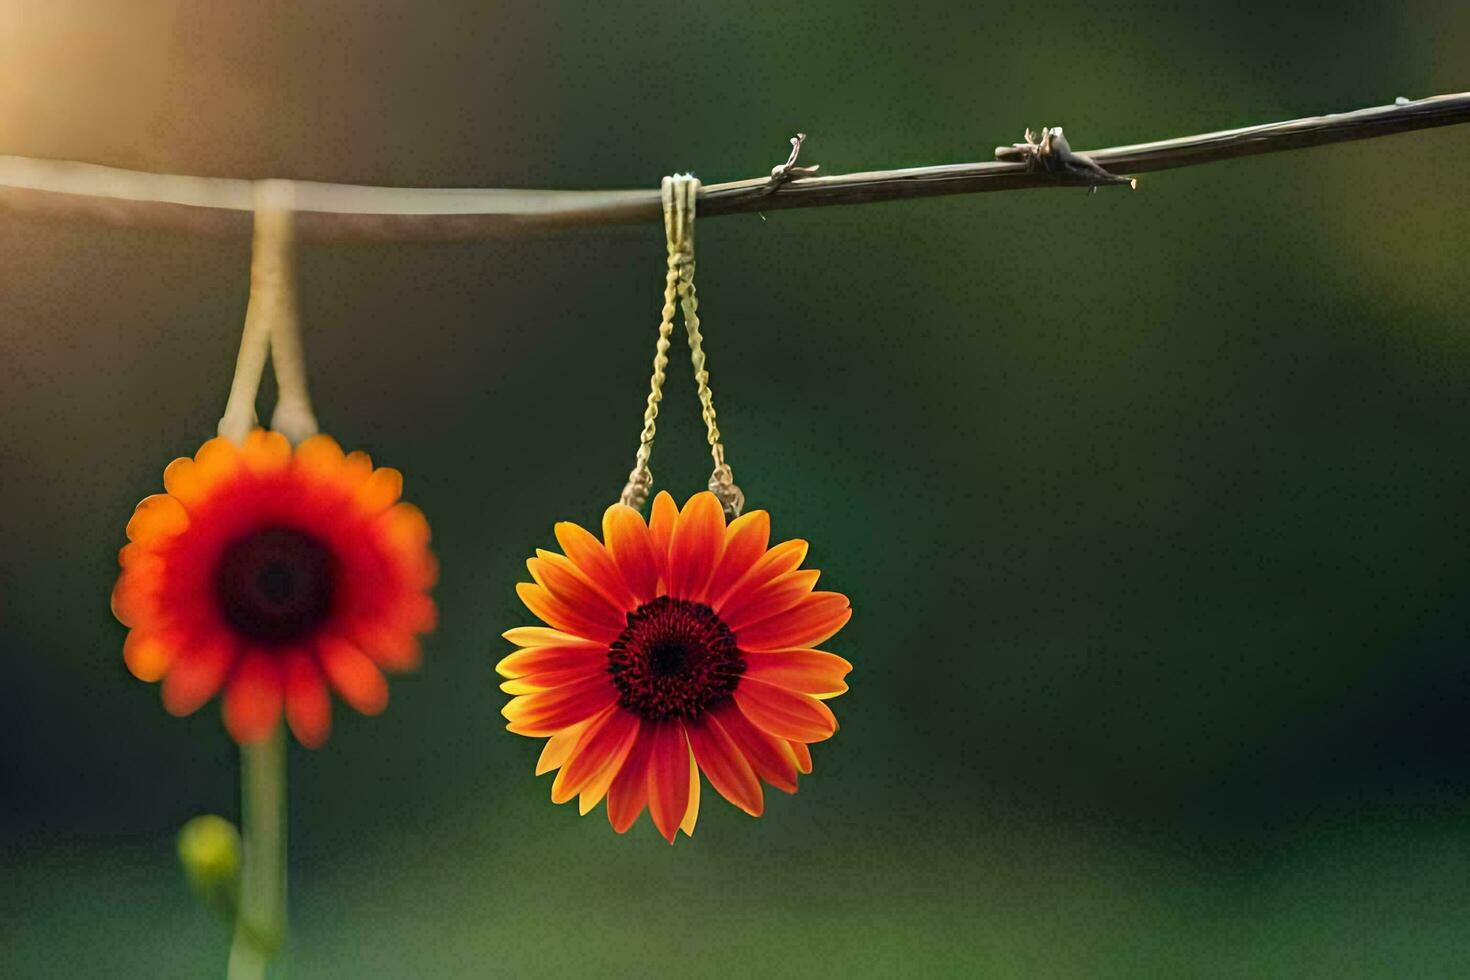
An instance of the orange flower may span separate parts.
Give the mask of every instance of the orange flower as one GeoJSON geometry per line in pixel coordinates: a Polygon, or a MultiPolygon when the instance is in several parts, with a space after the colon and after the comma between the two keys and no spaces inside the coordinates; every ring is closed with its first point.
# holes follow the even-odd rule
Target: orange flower
{"type": "Polygon", "coordinates": [[[746,513],[727,526],[718,499],[703,491],[679,510],[666,492],[655,498],[648,525],[636,510],[618,503],[603,517],[603,542],[576,524],[558,523],[554,532],[566,555],[539,550],[527,563],[534,582],[516,586],[522,601],[549,627],[521,627],[503,634],[520,648],[496,666],[512,699],[503,710],[511,733],[548,738],[535,772],[558,770],[551,797],[559,804],[579,795],[583,815],[606,796],[609,821],[618,833],[628,830],[646,805],[659,832],[672,843],[680,829],[692,835],[699,807],[699,772],[731,803],[755,817],[763,812],[762,780],[791,794],[812,765],[808,744],[830,738],[838,724],[823,700],[842,694],[850,664],[839,656],[811,649],[836,634],[852,615],[845,595],[813,591],[819,572],[798,569],[807,552],[806,541],[790,540],[768,549],[770,525],[766,511],[746,513]]]}
{"type": "Polygon", "coordinates": [[[224,438],[209,439],[192,458],[175,459],[164,471],[165,492],[142,500],[126,528],[129,543],[119,552],[122,571],[112,595],[113,614],[130,629],[123,656],[132,674],[147,682],[162,680],[163,705],[174,715],[190,715],[223,688],[223,715],[228,732],[241,744],[269,736],[284,711],[291,730],[302,744],[316,748],[328,737],[331,719],[328,683],[350,705],[369,716],[385,709],[389,692],[381,670],[413,669],[421,657],[416,635],[433,629],[437,610],[427,594],[437,575],[427,523],[418,508],[399,502],[402,474],[390,468],[375,469],[364,452],[346,454],[328,435],[313,436],[293,451],[282,434],[256,429],[238,446],[224,438]]]}

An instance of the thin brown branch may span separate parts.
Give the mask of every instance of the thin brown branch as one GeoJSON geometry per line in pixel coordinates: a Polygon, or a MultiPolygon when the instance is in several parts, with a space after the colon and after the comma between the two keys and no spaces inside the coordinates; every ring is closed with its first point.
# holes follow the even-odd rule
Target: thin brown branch
{"type": "MultiPolygon", "coordinates": [[[[546,229],[659,221],[661,208],[658,188],[620,191],[395,188],[294,181],[299,237],[313,241],[452,240],[516,236],[546,229]]],[[[153,174],[92,165],[12,156],[0,158],[0,210],[208,235],[248,235],[253,201],[252,181],[153,174]]],[[[818,177],[815,167],[795,167],[795,153],[767,177],[704,186],[698,207],[702,217],[804,207],[865,203],[921,197],[1046,187],[1096,185],[1105,181],[1074,171],[1053,172],[1027,161],[1022,150],[1011,146],[996,148],[997,160],[818,177]]],[[[1458,93],[1340,113],[1087,152],[1084,156],[1113,174],[1130,175],[1227,159],[1470,122],[1470,93],[1458,93]]]]}

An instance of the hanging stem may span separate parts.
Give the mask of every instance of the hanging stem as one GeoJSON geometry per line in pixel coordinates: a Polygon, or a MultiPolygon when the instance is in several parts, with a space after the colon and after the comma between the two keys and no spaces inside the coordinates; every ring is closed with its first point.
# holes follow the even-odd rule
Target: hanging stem
{"type": "Polygon", "coordinates": [[[267,308],[271,337],[271,362],[277,385],[277,403],[271,418],[271,428],[284,434],[294,445],[319,431],[309,395],[295,284],[294,255],[295,233],[295,183],[283,180],[266,180],[255,183],[255,247],[252,266],[252,292],[260,291],[261,306],[267,308]]]}
{"type": "Polygon", "coordinates": [[[228,980],[255,980],[265,977],[267,963],[278,951],[284,940],[286,887],[286,794],[284,737],[279,725],[265,741],[241,746],[242,781],[243,861],[239,907],[228,967],[228,980]]]}

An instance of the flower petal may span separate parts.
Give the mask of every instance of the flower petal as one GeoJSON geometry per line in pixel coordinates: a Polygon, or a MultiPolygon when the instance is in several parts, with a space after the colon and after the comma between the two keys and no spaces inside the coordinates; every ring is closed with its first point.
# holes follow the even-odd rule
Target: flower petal
{"type": "Polygon", "coordinates": [[[555,646],[560,647],[580,646],[605,650],[606,645],[593,640],[545,627],[516,627],[501,634],[505,639],[518,646],[527,648],[555,646]]]}
{"type": "Polygon", "coordinates": [[[836,720],[829,708],[820,700],[752,679],[742,677],[734,693],[734,700],[746,718],[759,728],[774,736],[795,741],[814,742],[830,738],[837,728],[836,720]]]}
{"type": "Polygon", "coordinates": [[[636,716],[613,705],[589,724],[573,750],[569,760],[561,769],[552,786],[552,801],[558,804],[564,803],[580,793],[585,794],[580,806],[583,815],[601,800],[636,741],[641,720],[636,716]]]}
{"type": "Polygon", "coordinates": [[[798,771],[802,774],[810,774],[813,769],[813,761],[809,747],[804,743],[797,741],[791,741],[787,743],[795,758],[798,771]]]}
{"type": "Polygon", "coordinates": [[[357,487],[354,495],[358,506],[369,515],[376,515],[384,511],[397,502],[402,493],[403,479],[401,472],[391,467],[383,467],[375,470],[357,487]]]}
{"type": "Polygon", "coordinates": [[[603,544],[591,533],[577,524],[569,522],[558,522],[554,527],[554,533],[567,558],[588,581],[595,588],[624,613],[636,610],[642,603],[633,593],[618,566],[603,544]]]}
{"type": "Polygon", "coordinates": [[[319,433],[308,438],[300,443],[295,450],[294,465],[304,472],[321,477],[329,477],[338,473],[343,466],[344,453],[339,443],[329,435],[319,433]]]}
{"type": "Polygon", "coordinates": [[[544,622],[556,629],[609,645],[621,633],[621,629],[586,617],[554,597],[542,585],[531,583],[518,583],[516,587],[517,594],[532,613],[544,622]]]}
{"type": "Polygon", "coordinates": [[[194,473],[204,487],[212,487],[220,480],[234,473],[240,467],[239,448],[231,441],[223,437],[215,437],[206,441],[194,455],[194,461],[197,468],[194,473]]]}
{"type": "Polygon", "coordinates": [[[319,748],[327,739],[331,726],[331,703],[326,684],[314,659],[304,650],[293,650],[284,657],[285,712],[288,725],[298,741],[308,748],[319,748]]]}
{"type": "Polygon", "coordinates": [[[607,798],[607,813],[610,824],[617,833],[625,833],[637,819],[647,802],[647,773],[653,742],[652,726],[641,726],[639,735],[608,791],[607,798]]]}
{"type": "Polygon", "coordinates": [[[126,535],[130,541],[147,546],[154,546],[185,531],[190,523],[188,512],[178,500],[167,494],[155,494],[141,500],[126,526],[126,535]]]}
{"type": "Polygon", "coordinates": [[[700,803],[700,780],[698,766],[691,749],[689,753],[689,775],[690,787],[689,800],[687,808],[679,829],[688,836],[692,837],[697,821],[700,803]]]}
{"type": "Polygon", "coordinates": [[[743,601],[745,594],[797,569],[805,558],[808,550],[807,542],[800,539],[793,539],[778,544],[762,555],[728,592],[722,601],[721,609],[743,601]]]}
{"type": "Polygon", "coordinates": [[[627,610],[620,608],[592,585],[570,560],[559,554],[539,549],[535,557],[527,560],[527,566],[532,576],[552,597],[580,615],[618,633],[626,627],[627,610]]]}
{"type": "Polygon", "coordinates": [[[814,592],[804,598],[794,607],[738,632],[736,641],[743,651],[764,651],[813,647],[828,639],[840,630],[852,616],[847,596],[832,592],[814,592]]]}
{"type": "Polygon", "coordinates": [[[542,738],[555,734],[562,729],[591,717],[615,702],[619,693],[605,674],[599,674],[582,681],[553,690],[518,696],[514,698],[501,709],[501,714],[508,719],[507,729],[513,733],[542,738]]]}
{"type": "Polygon", "coordinates": [[[362,651],[339,637],[327,634],[318,641],[316,650],[318,659],[329,682],[343,700],[359,712],[369,716],[380,714],[387,706],[389,695],[387,683],[379,667],[362,651]]]}
{"type": "Polygon", "coordinates": [[[201,646],[181,649],[163,680],[162,696],[164,707],[171,715],[184,716],[192,713],[213,697],[219,691],[236,660],[237,650],[227,643],[211,643],[201,646]]]}
{"type": "Polygon", "coordinates": [[[500,684],[500,689],[505,693],[514,695],[527,694],[554,689],[592,677],[606,674],[606,661],[602,658],[597,658],[591,663],[584,662],[574,667],[558,670],[529,672],[522,676],[507,680],[500,684]]]}
{"type": "Polygon", "coordinates": [[[504,677],[513,678],[538,673],[568,670],[585,667],[606,668],[607,647],[586,647],[580,646],[523,648],[511,654],[496,665],[496,671],[504,677]]]}
{"type": "Polygon", "coordinates": [[[181,457],[172,461],[164,470],[163,483],[168,494],[176,499],[188,510],[202,502],[207,496],[210,486],[205,469],[189,457],[181,457]]]}
{"type": "Polygon", "coordinates": [[[535,770],[535,775],[539,776],[545,773],[559,768],[566,763],[582,734],[595,718],[573,725],[548,738],[544,746],[535,770]]]}
{"type": "Polygon", "coordinates": [[[656,827],[669,843],[673,844],[688,808],[690,777],[689,764],[690,750],[683,723],[680,719],[675,718],[656,722],[648,774],[649,811],[656,827]]]}
{"type": "Polygon", "coordinates": [[[749,762],[756,775],[770,784],[788,793],[795,793],[797,789],[797,770],[795,757],[786,741],[770,735],[754,726],[732,702],[726,702],[711,712],[719,721],[737,747],[749,762]]]}
{"type": "Polygon", "coordinates": [[[704,491],[692,496],[677,517],[670,539],[669,561],[666,593],[672,597],[697,601],[703,597],[705,588],[722,552],[726,527],[723,509],[713,493],[704,491]]]}
{"type": "Polygon", "coordinates": [[[240,449],[240,458],[246,468],[253,472],[261,474],[278,472],[285,469],[291,462],[292,450],[288,440],[284,435],[278,432],[257,428],[248,433],[240,449]]]}
{"type": "Polygon", "coordinates": [[[422,653],[421,645],[410,629],[385,625],[361,625],[354,632],[353,639],[358,647],[375,663],[383,669],[398,672],[414,670],[420,665],[422,653]]]}
{"type": "Polygon", "coordinates": [[[707,713],[697,720],[686,725],[689,742],[699,767],[714,788],[731,803],[753,816],[760,816],[763,811],[763,796],[759,782],[750,764],[712,713],[707,713]]]}
{"type": "Polygon", "coordinates": [[[178,642],[157,633],[134,629],[125,638],[123,653],[126,666],[135,677],[146,682],[155,682],[164,677],[177,656],[178,642]]]}
{"type": "Polygon", "coordinates": [[[607,509],[603,518],[603,532],[607,550],[632,594],[641,605],[657,597],[660,562],[655,556],[648,529],[637,510],[622,504],[614,504],[607,509]]]}
{"type": "MultiPolygon", "coordinates": [[[[669,554],[671,538],[678,516],[678,509],[671,495],[662,490],[656,496],[651,507],[648,525],[649,539],[653,551],[661,582],[667,583],[669,554]]],[[[659,591],[666,591],[666,586],[659,591]]]]}
{"type": "Polygon", "coordinates": [[[727,603],[720,613],[720,617],[730,629],[737,632],[787,610],[796,605],[814,589],[820,574],[817,570],[796,570],[770,581],[758,588],[745,591],[735,603],[727,603]]]}
{"type": "Polygon", "coordinates": [[[745,513],[729,524],[726,530],[723,553],[707,586],[705,601],[718,612],[722,610],[724,600],[730,590],[766,552],[770,531],[769,513],[761,509],[745,513]]]}
{"type": "Polygon", "coordinates": [[[224,697],[223,712],[226,729],[237,742],[245,744],[261,741],[271,734],[281,717],[283,697],[283,686],[279,667],[274,657],[266,653],[254,652],[246,655],[231,676],[224,697]]]}
{"type": "Polygon", "coordinates": [[[849,662],[833,654],[812,650],[784,650],[767,652],[744,652],[745,668],[743,677],[763,682],[823,699],[838,696],[848,689],[843,677],[853,668],[849,662]]]}

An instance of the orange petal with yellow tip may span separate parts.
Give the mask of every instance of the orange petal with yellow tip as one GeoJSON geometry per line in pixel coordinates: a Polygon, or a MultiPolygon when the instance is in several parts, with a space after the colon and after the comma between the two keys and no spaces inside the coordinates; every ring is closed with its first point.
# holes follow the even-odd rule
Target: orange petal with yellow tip
{"type": "Polygon", "coordinates": [[[740,648],[746,651],[792,649],[813,647],[828,639],[840,630],[852,616],[847,596],[831,592],[815,592],[806,596],[794,607],[739,631],[737,637],[740,648]]]}
{"type": "Polygon", "coordinates": [[[571,607],[555,598],[541,585],[530,583],[518,583],[516,587],[517,594],[532,613],[551,627],[593,640],[610,643],[617,638],[622,630],[615,625],[590,619],[571,607]]]}
{"type": "Polygon", "coordinates": [[[548,738],[544,746],[535,770],[535,775],[540,776],[547,772],[560,768],[570,757],[582,733],[593,718],[569,727],[548,738]]]}
{"type": "Polygon", "coordinates": [[[734,693],[735,702],[748,721],[773,736],[795,741],[814,742],[830,738],[837,728],[837,722],[830,709],[818,699],[748,678],[743,677],[734,693]]]}
{"type": "Polygon", "coordinates": [[[387,707],[389,696],[387,682],[378,666],[362,651],[339,637],[327,635],[318,640],[317,657],[330,684],[347,703],[362,714],[370,716],[379,714],[387,707]]]}
{"type": "Polygon", "coordinates": [[[236,659],[236,651],[225,644],[212,644],[201,647],[181,648],[163,680],[162,699],[166,710],[173,715],[180,716],[191,714],[218,693],[236,659]]]}
{"type": "Polygon", "coordinates": [[[586,617],[619,633],[625,628],[627,611],[615,605],[592,585],[570,560],[559,554],[538,549],[535,557],[527,560],[527,566],[533,578],[557,600],[586,617]]]}
{"type": "Polygon", "coordinates": [[[283,703],[282,680],[278,663],[274,656],[262,653],[252,653],[246,655],[231,676],[225,691],[223,708],[225,725],[231,736],[242,745],[257,742],[269,736],[280,719],[283,703]]]}
{"type": "Polygon", "coordinates": [[[723,509],[713,493],[705,491],[692,496],[677,517],[670,539],[666,593],[672,597],[697,601],[703,597],[705,588],[722,552],[726,527],[723,509]]]}
{"type": "Polygon", "coordinates": [[[720,617],[731,630],[736,632],[792,608],[814,589],[820,574],[817,570],[796,570],[770,581],[758,588],[745,592],[736,603],[728,603],[719,613],[720,617]]]}
{"type": "Polygon", "coordinates": [[[648,772],[649,811],[655,825],[667,841],[672,845],[688,809],[689,789],[689,764],[690,750],[682,719],[673,718],[654,723],[654,733],[648,772]]]}
{"type": "Polygon", "coordinates": [[[662,490],[656,496],[652,505],[648,524],[649,538],[662,582],[667,583],[669,552],[672,535],[678,516],[678,509],[671,495],[662,490]]]}
{"type": "Polygon", "coordinates": [[[385,510],[396,502],[402,494],[403,486],[403,478],[401,472],[394,468],[384,467],[373,471],[355,490],[355,498],[359,506],[368,513],[375,514],[385,510]]]}
{"type": "Polygon", "coordinates": [[[309,748],[316,748],[325,743],[331,729],[331,704],[326,684],[314,659],[305,650],[294,650],[283,657],[285,714],[290,729],[300,743],[309,748]]]}
{"type": "Polygon", "coordinates": [[[607,669],[605,658],[598,658],[593,662],[561,670],[531,672],[525,675],[502,682],[499,687],[505,693],[514,695],[527,694],[550,690],[597,675],[604,675],[607,669]]]}
{"type": "Polygon", "coordinates": [[[526,648],[548,646],[581,646],[605,649],[605,645],[589,639],[546,627],[517,627],[502,633],[503,638],[518,646],[526,648]]]}
{"type": "Polygon", "coordinates": [[[722,555],[706,588],[705,601],[717,610],[721,610],[723,601],[730,590],[754,565],[767,550],[770,531],[769,514],[762,509],[743,514],[728,525],[722,555]]]}
{"type": "Polygon", "coordinates": [[[126,535],[130,541],[147,546],[153,546],[186,530],[189,525],[189,516],[183,505],[175,498],[167,494],[156,494],[145,498],[138,504],[126,527],[126,535]]]}
{"type": "Polygon", "coordinates": [[[648,801],[647,774],[653,741],[652,726],[646,725],[640,727],[640,734],[609,789],[607,796],[607,813],[610,825],[618,833],[625,833],[636,821],[648,801]]]}
{"type": "Polygon", "coordinates": [[[617,698],[617,690],[605,675],[597,675],[555,690],[516,696],[501,709],[501,714],[508,719],[507,729],[513,733],[539,737],[550,736],[564,728],[591,717],[615,702],[617,698]]]}
{"type": "Polygon", "coordinates": [[[740,751],[718,720],[709,712],[686,726],[688,739],[699,768],[717,791],[733,804],[753,816],[760,816],[763,811],[763,796],[759,782],[748,760],[740,751]]]}
{"type": "Polygon", "coordinates": [[[655,554],[648,529],[641,515],[634,509],[622,504],[614,504],[605,511],[603,521],[605,547],[632,593],[640,604],[648,602],[657,597],[658,581],[661,565],[655,554]]]}
{"type": "Polygon", "coordinates": [[[743,602],[746,594],[763,586],[773,580],[794,571],[806,557],[808,546],[805,540],[796,539],[780,543],[761,556],[750,569],[727,593],[720,608],[743,602]]]}
{"type": "Polygon", "coordinates": [[[135,629],[130,631],[125,640],[123,652],[126,666],[135,677],[146,682],[154,682],[163,678],[174,661],[177,653],[176,643],[168,640],[157,634],[135,629]]]}
{"type": "Polygon", "coordinates": [[[583,797],[579,804],[580,811],[584,814],[603,798],[637,739],[641,722],[636,716],[613,705],[602,720],[589,725],[573,751],[570,759],[562,768],[552,789],[552,802],[561,803],[580,793],[583,797]]]}
{"type": "Polygon", "coordinates": [[[567,558],[587,580],[615,606],[624,612],[635,611],[641,603],[633,593],[614,560],[602,543],[587,530],[572,522],[558,522],[554,527],[554,533],[567,558]]]}
{"type": "Polygon", "coordinates": [[[605,669],[607,665],[607,647],[567,646],[563,647],[532,647],[519,650],[502,659],[496,666],[496,671],[504,677],[512,678],[524,676],[528,674],[559,671],[583,668],[605,669]]]}
{"type": "Polygon", "coordinates": [[[687,835],[692,837],[697,821],[700,803],[700,781],[697,763],[691,750],[689,754],[690,782],[689,803],[679,829],[687,835]]]}
{"type": "Polygon", "coordinates": [[[795,758],[798,771],[802,774],[810,774],[813,769],[813,762],[809,747],[804,743],[797,741],[792,741],[787,743],[795,758]]]}
{"type": "Polygon", "coordinates": [[[292,453],[290,443],[284,435],[278,432],[257,428],[248,433],[240,449],[240,457],[247,469],[257,473],[273,473],[284,469],[291,463],[292,453]]]}
{"type": "Polygon", "coordinates": [[[834,697],[846,692],[848,688],[844,679],[853,666],[843,658],[826,652],[805,649],[763,652],[745,651],[745,669],[743,677],[774,685],[822,699],[834,697]]]}

